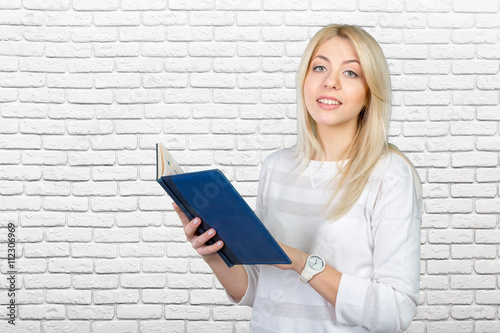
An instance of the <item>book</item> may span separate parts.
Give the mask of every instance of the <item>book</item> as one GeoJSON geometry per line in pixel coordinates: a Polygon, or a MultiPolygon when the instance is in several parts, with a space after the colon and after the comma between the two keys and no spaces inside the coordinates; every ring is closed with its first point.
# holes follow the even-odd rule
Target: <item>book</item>
{"type": "Polygon", "coordinates": [[[156,180],[190,220],[196,217],[202,219],[196,234],[201,234],[212,228],[216,230],[216,235],[206,243],[210,245],[220,240],[224,241],[224,246],[217,252],[229,268],[238,264],[290,264],[291,261],[286,254],[250,207],[220,170],[216,169],[192,172],[184,172],[183,170],[164,146],[160,142],[156,146],[157,168],[156,180]]]}

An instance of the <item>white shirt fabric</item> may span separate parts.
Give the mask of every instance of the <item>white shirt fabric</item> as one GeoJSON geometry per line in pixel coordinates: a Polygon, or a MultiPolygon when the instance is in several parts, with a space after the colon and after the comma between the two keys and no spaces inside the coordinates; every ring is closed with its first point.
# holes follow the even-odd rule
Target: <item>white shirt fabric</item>
{"type": "Polygon", "coordinates": [[[253,306],[249,332],[261,333],[326,332],[403,332],[410,324],[415,315],[419,294],[420,263],[421,185],[416,182],[410,167],[402,157],[393,153],[379,162],[361,196],[349,213],[336,222],[326,220],[323,209],[331,196],[333,185],[329,182],[338,171],[336,162],[328,162],[312,161],[300,177],[296,178],[299,170],[294,170],[293,147],[275,152],[266,158],[263,164],[259,184],[256,212],[276,240],[310,254],[317,254],[323,257],[328,265],[343,273],[340,283],[335,307],[330,304],[308,284],[301,283],[296,272],[265,265],[244,266],[250,279],[248,289],[239,304],[253,306]]]}

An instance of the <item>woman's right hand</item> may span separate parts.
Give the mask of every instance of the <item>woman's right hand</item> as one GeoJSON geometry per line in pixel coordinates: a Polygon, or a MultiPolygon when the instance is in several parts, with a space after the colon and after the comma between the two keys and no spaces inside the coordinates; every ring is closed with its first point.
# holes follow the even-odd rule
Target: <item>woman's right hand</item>
{"type": "Polygon", "coordinates": [[[200,219],[196,217],[190,222],[188,218],[176,204],[174,201],[172,204],[181,221],[183,225],[184,232],[188,241],[189,241],[194,249],[202,256],[205,261],[207,261],[219,256],[215,253],[222,248],[224,242],[219,241],[212,245],[206,245],[205,243],[215,235],[216,231],[212,228],[208,230],[204,233],[200,235],[196,235],[196,231],[201,221],[200,219]]]}

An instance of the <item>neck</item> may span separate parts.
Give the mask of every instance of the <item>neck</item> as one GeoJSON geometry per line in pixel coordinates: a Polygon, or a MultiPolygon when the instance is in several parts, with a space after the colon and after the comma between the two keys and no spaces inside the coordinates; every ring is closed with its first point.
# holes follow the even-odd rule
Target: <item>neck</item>
{"type": "MultiPolygon", "coordinates": [[[[328,131],[325,129],[317,131],[317,137],[320,144],[324,152],[324,161],[338,161],[341,157],[341,155],[345,149],[349,146],[353,139],[355,134],[355,130],[345,131],[332,130],[328,131]]],[[[320,160],[318,154],[315,154],[313,160],[320,160]]],[[[344,156],[344,158],[349,158],[349,156],[344,156]]]]}

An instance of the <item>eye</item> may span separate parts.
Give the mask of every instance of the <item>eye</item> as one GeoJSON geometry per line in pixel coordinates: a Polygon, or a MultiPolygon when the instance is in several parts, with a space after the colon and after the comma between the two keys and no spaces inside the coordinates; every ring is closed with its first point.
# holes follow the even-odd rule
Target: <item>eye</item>
{"type": "Polygon", "coordinates": [[[355,72],[351,70],[348,70],[344,72],[348,77],[353,78],[359,77],[355,72]]]}
{"type": "Polygon", "coordinates": [[[320,72],[324,72],[326,71],[326,67],[322,66],[323,65],[319,65],[312,68],[314,69],[312,70],[320,72]]]}

